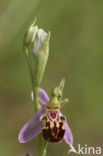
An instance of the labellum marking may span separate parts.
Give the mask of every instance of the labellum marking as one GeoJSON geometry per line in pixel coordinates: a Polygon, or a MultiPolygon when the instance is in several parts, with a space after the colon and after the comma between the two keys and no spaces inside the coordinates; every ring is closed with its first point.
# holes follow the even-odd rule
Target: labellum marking
{"type": "Polygon", "coordinates": [[[56,113],[52,112],[51,111],[50,115],[54,120],[56,117],[56,113]]]}
{"type": "Polygon", "coordinates": [[[45,140],[51,142],[55,142],[53,143],[61,141],[64,136],[65,132],[64,126],[65,118],[65,117],[61,115],[57,112],[53,111],[54,112],[49,111],[45,113],[44,114],[42,117],[42,121],[41,119],[42,123],[42,134],[45,140]]]}

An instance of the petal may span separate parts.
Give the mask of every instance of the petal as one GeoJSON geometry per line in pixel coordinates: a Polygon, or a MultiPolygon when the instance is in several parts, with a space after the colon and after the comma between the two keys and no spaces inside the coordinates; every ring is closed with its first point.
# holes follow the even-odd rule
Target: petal
{"type": "MultiPolygon", "coordinates": [[[[47,94],[44,90],[45,89],[39,88],[39,97],[41,101],[45,104],[49,101],[49,98],[47,94]]],[[[33,101],[34,99],[33,92],[31,92],[31,97],[33,101]]]]}
{"type": "Polygon", "coordinates": [[[66,121],[64,127],[65,125],[65,133],[64,138],[67,144],[68,144],[72,145],[73,143],[73,136],[68,124],[67,123],[66,121]]]}
{"type": "Polygon", "coordinates": [[[42,29],[38,29],[37,33],[36,34],[34,39],[34,43],[33,52],[34,56],[36,56],[43,42],[47,36],[47,33],[42,29]]]}
{"type": "Polygon", "coordinates": [[[40,118],[43,113],[44,113],[45,109],[46,108],[41,108],[33,117],[29,122],[27,122],[21,130],[18,136],[18,139],[20,143],[24,143],[27,142],[36,136],[40,133],[41,133],[42,130],[41,125],[40,118]]]}
{"type": "Polygon", "coordinates": [[[49,98],[46,92],[41,88],[39,88],[39,98],[41,99],[44,104],[46,104],[49,100],[49,98]]]}

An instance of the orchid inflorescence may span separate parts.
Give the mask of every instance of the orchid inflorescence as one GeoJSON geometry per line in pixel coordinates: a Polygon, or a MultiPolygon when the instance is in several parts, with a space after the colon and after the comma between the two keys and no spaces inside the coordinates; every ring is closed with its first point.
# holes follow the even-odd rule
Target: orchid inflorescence
{"type": "Polygon", "coordinates": [[[46,64],[48,58],[49,48],[49,43],[50,33],[46,33],[44,30],[40,29],[36,26],[34,21],[30,26],[28,30],[25,35],[24,42],[24,50],[27,60],[29,66],[32,83],[32,86],[33,90],[31,94],[32,99],[34,103],[34,107],[36,111],[36,112],[32,118],[32,119],[27,122],[21,130],[18,137],[20,143],[25,143],[29,141],[35,137],[40,134],[42,134],[39,138],[39,146],[43,148],[40,149],[39,155],[41,156],[45,156],[46,154],[46,147],[42,144],[45,144],[45,142],[57,143],[61,141],[62,141],[63,137],[67,144],[69,144],[71,147],[73,143],[73,138],[72,133],[67,122],[66,117],[62,114],[60,110],[62,106],[68,102],[68,99],[66,99],[62,100],[63,91],[65,80],[64,82],[64,78],[60,83],[58,87],[56,87],[52,90],[50,98],[48,96],[44,89],[43,89],[39,87],[42,79],[46,64]],[[32,44],[33,46],[33,55],[35,59],[35,66],[34,71],[31,65],[31,61],[29,57],[29,48],[32,44]],[[42,142],[40,142],[40,139],[42,139],[42,142]]]}

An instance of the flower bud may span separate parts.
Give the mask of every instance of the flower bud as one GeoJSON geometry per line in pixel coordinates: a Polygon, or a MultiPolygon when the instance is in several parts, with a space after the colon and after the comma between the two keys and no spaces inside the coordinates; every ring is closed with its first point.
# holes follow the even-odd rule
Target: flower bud
{"type": "Polygon", "coordinates": [[[35,26],[35,19],[34,21],[30,26],[25,34],[24,39],[24,52],[25,52],[29,67],[32,81],[33,83],[33,87],[39,87],[46,65],[49,53],[49,46],[50,32],[48,33],[43,30],[44,29],[39,29],[38,26],[35,26]],[[29,53],[30,55],[29,51],[32,49],[30,48],[31,46],[33,50],[32,50],[34,57],[35,66],[33,68],[32,65],[32,58],[31,60],[29,53]]]}
{"type": "Polygon", "coordinates": [[[35,37],[34,42],[34,47],[33,52],[34,56],[36,56],[35,71],[35,85],[38,86],[40,85],[41,80],[43,76],[43,75],[46,65],[48,59],[49,51],[49,46],[50,32],[48,33],[47,34],[44,30],[40,29],[39,29],[35,37]]]}
{"type": "Polygon", "coordinates": [[[33,39],[34,40],[34,44],[33,51],[34,56],[36,56],[38,52],[40,47],[41,47],[41,45],[47,36],[47,33],[42,29],[38,29],[36,34],[33,39]]]}
{"type": "Polygon", "coordinates": [[[29,27],[25,34],[24,39],[24,46],[26,46],[28,48],[33,41],[38,30],[38,28],[39,27],[35,26],[35,22],[36,20],[33,21],[33,22],[29,27]]]}

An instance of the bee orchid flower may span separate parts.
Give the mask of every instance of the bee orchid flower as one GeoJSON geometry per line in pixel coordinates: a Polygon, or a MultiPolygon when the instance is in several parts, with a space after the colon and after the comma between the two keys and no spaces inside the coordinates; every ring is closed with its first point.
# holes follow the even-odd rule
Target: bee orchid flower
{"type": "MultiPolygon", "coordinates": [[[[49,98],[47,94],[43,89],[39,88],[39,95],[38,100],[40,105],[40,109],[39,110],[32,118],[32,119],[27,122],[21,130],[18,136],[19,142],[21,143],[25,143],[29,141],[35,137],[39,134],[42,133],[44,139],[49,142],[55,143],[59,142],[64,138],[67,144],[72,145],[73,143],[73,138],[72,133],[68,124],[66,120],[66,116],[65,118],[60,111],[61,106],[69,101],[66,99],[62,101],[59,99],[61,98],[60,91],[60,85],[58,90],[58,87],[55,88],[52,93],[51,98],[49,98]]],[[[33,97],[33,95],[32,94],[32,99],[35,100],[33,97]]]]}

